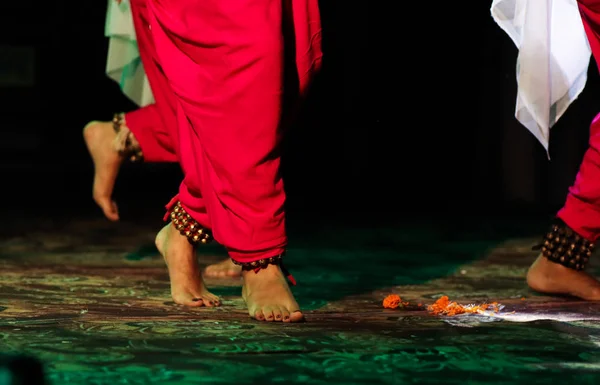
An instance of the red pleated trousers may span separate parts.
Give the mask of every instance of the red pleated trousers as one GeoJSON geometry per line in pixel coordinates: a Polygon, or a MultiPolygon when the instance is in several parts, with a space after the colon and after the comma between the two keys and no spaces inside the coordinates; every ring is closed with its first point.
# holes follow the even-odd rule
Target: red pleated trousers
{"type": "MultiPolygon", "coordinates": [[[[203,226],[212,229],[215,240],[225,246],[233,259],[240,262],[249,262],[283,253],[287,244],[284,207],[285,194],[280,172],[280,155],[281,125],[284,106],[284,93],[292,90],[299,96],[304,95],[321,62],[321,27],[317,0],[257,0],[148,0],[149,27],[156,56],[157,67],[166,77],[177,124],[164,127],[176,127],[176,134],[165,130],[164,143],[172,140],[170,148],[174,148],[184,173],[184,179],[173,202],[179,200],[187,212],[203,226]],[[284,87],[284,48],[293,47],[297,85],[284,87]],[[284,24],[293,26],[284,40],[284,24]]],[[[145,143],[138,131],[134,133],[146,158],[150,139],[145,143]]],[[[131,114],[126,117],[128,125],[136,126],[131,114]]],[[[157,135],[156,143],[164,137],[157,135]]]]}
{"type": "MultiPolygon", "coordinates": [[[[593,119],[590,128],[589,147],[585,154],[574,184],[570,188],[564,207],[558,212],[557,216],[578,233],[591,241],[596,241],[600,235],[600,114],[593,119]]],[[[578,0],[580,12],[586,33],[592,52],[597,64],[600,64],[600,0],[578,0]]]]}
{"type": "Polygon", "coordinates": [[[146,162],[177,162],[177,137],[176,102],[167,80],[159,64],[151,34],[147,4],[147,0],[130,0],[131,8],[140,57],[155,99],[155,103],[125,114],[125,122],[139,143],[146,162]]]}

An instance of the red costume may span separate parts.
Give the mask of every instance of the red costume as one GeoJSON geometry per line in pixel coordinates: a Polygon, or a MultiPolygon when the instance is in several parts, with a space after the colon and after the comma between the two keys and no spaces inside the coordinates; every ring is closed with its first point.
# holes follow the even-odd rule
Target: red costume
{"type": "Polygon", "coordinates": [[[321,27],[317,0],[291,0],[285,4],[280,0],[247,0],[234,2],[183,0],[177,1],[149,0],[145,9],[144,0],[133,0],[132,7],[141,55],[157,104],[126,114],[126,123],[139,143],[147,161],[173,161],[177,154],[185,176],[177,196],[169,206],[179,200],[184,210],[201,226],[212,231],[214,238],[226,247],[234,261],[244,264],[281,255],[287,244],[284,209],[285,195],[281,178],[279,149],[284,92],[294,91],[297,96],[303,96],[321,63],[321,27]],[[295,60],[296,85],[284,84],[284,48],[292,49],[295,60]],[[288,33],[284,42],[284,25],[290,25],[288,33]]]}
{"type": "Polygon", "coordinates": [[[155,103],[125,114],[126,125],[131,131],[138,142],[143,153],[144,160],[150,162],[177,162],[177,124],[175,116],[175,98],[165,76],[158,63],[150,28],[147,0],[129,0],[141,59],[155,99],[155,103]]]}
{"type": "MultiPolygon", "coordinates": [[[[593,121],[590,128],[589,147],[585,155],[574,184],[570,189],[565,205],[559,212],[557,216],[561,219],[571,228],[580,235],[593,242],[600,238],[600,114],[593,121]]],[[[600,63],[600,0],[578,0],[579,8],[588,40],[596,63],[600,63]]]]}

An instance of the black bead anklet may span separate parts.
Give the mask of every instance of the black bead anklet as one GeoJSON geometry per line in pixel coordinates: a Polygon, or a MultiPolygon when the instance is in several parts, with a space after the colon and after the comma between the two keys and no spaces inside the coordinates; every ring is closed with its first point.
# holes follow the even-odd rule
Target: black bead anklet
{"type": "Polygon", "coordinates": [[[590,241],[584,238],[578,234],[562,221],[557,221],[551,228],[549,232],[545,235],[542,247],[542,254],[550,261],[578,271],[584,270],[592,254],[595,245],[590,241]]]}

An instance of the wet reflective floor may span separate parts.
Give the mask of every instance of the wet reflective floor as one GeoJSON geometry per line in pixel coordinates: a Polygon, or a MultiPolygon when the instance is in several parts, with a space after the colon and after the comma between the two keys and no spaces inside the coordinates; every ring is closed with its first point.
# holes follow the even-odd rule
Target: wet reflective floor
{"type": "MultiPolygon", "coordinates": [[[[41,359],[51,384],[210,384],[251,383],[368,384],[511,384],[560,383],[597,384],[600,378],[600,304],[534,295],[527,289],[523,277],[535,254],[530,248],[538,239],[507,236],[493,228],[437,225],[425,222],[391,226],[357,228],[334,224],[315,227],[310,232],[292,231],[288,265],[299,284],[294,290],[309,322],[298,325],[266,324],[249,319],[240,299],[240,282],[236,279],[207,280],[209,285],[224,298],[224,306],[218,309],[183,309],[170,302],[167,271],[152,244],[154,233],[161,223],[118,223],[84,219],[58,222],[38,220],[35,225],[15,222],[0,241],[0,345],[2,353],[26,353],[41,359]],[[433,316],[422,310],[389,310],[382,307],[382,299],[393,292],[411,303],[431,304],[443,294],[463,304],[497,301],[506,307],[496,316],[469,315],[453,317],[433,316]]],[[[199,251],[202,263],[216,262],[225,256],[216,244],[199,251]]]]}

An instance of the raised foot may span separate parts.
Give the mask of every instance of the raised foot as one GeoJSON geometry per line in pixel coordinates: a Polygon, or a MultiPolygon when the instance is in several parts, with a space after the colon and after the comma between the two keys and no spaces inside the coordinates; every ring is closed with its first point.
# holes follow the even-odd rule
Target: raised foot
{"type": "Polygon", "coordinates": [[[228,257],[227,259],[217,263],[209,265],[205,268],[204,273],[205,277],[218,278],[232,277],[234,278],[242,276],[242,271],[241,266],[234,264],[228,257]]]}
{"type": "Polygon", "coordinates": [[[260,321],[277,322],[300,322],[304,321],[304,317],[300,310],[287,282],[286,278],[278,265],[270,265],[266,268],[261,270],[257,273],[253,271],[243,271],[242,274],[244,281],[242,291],[243,298],[246,303],[250,316],[260,321]]]}
{"type": "Polygon", "coordinates": [[[118,221],[119,217],[118,208],[112,197],[114,186],[123,157],[113,148],[113,141],[116,135],[111,122],[90,122],[83,130],[84,139],[93,161],[94,167],[93,198],[108,219],[114,221],[118,221]]]}
{"type": "Polygon", "coordinates": [[[173,300],[176,304],[193,307],[208,306],[206,307],[220,306],[221,302],[219,297],[209,292],[204,283],[198,263],[196,254],[194,249],[185,236],[182,236],[169,222],[158,234],[155,241],[158,249],[162,255],[168,267],[171,287],[171,293],[173,300]]]}
{"type": "Polygon", "coordinates": [[[532,290],[542,293],[567,295],[591,301],[600,301],[600,282],[590,275],[582,271],[573,270],[548,260],[544,256],[540,255],[532,265],[527,274],[527,283],[532,290]]]}

